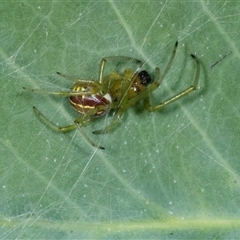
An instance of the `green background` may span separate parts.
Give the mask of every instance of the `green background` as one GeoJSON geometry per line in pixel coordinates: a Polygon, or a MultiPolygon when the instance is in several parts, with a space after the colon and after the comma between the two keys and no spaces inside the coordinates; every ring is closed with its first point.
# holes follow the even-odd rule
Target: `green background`
{"type": "Polygon", "coordinates": [[[121,238],[144,239],[231,239],[240,237],[240,151],[239,147],[240,133],[239,93],[240,88],[239,45],[240,2],[235,1],[29,1],[0,1],[0,101],[0,165],[0,239],[18,238],[67,239],[80,238],[117,239],[121,238]],[[100,59],[105,56],[130,56],[148,62],[145,66],[153,76],[156,65],[164,70],[176,40],[180,43],[175,60],[161,87],[152,93],[152,103],[157,104],[192,84],[196,66],[189,54],[196,54],[201,62],[201,72],[199,86],[196,91],[158,112],[149,113],[142,108],[141,102],[127,112],[113,131],[103,135],[92,135],[92,131],[106,126],[111,120],[110,116],[98,119],[83,129],[92,140],[104,146],[106,150],[98,150],[89,145],[78,131],[64,134],[54,132],[39,121],[32,111],[32,105],[36,106],[55,123],[62,125],[71,124],[78,115],[70,106],[66,98],[23,91],[22,87],[56,90],[67,90],[72,83],[56,75],[57,70],[74,77],[86,79],[97,79],[100,59]]]}

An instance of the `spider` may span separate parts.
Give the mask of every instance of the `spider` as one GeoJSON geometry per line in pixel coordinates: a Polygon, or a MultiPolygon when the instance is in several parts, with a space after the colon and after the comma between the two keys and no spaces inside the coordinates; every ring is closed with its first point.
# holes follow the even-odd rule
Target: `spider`
{"type": "MultiPolygon", "coordinates": [[[[99,76],[97,81],[89,80],[76,79],[74,84],[69,91],[47,91],[39,89],[28,89],[23,86],[23,89],[37,93],[57,95],[60,96],[68,97],[72,106],[77,112],[81,114],[74,122],[74,124],[68,126],[60,127],[54,124],[49,120],[33,105],[33,109],[35,113],[46,125],[59,132],[67,132],[78,128],[82,134],[92,146],[101,149],[105,149],[105,148],[93,142],[85,133],[82,128],[84,126],[90,123],[92,119],[102,116],[112,109],[116,112],[110,124],[103,129],[94,131],[91,133],[98,134],[107,133],[118,123],[123,113],[138,102],[139,100],[143,100],[144,108],[150,112],[161,110],[162,108],[195,90],[198,83],[200,72],[200,63],[198,59],[195,55],[191,54],[192,59],[196,62],[196,70],[194,82],[191,86],[171,97],[167,100],[153,107],[150,102],[150,93],[158,88],[171,66],[175,56],[178,44],[178,40],[174,46],[172,53],[164,71],[160,76],[160,68],[155,68],[155,79],[153,82],[148,72],[144,70],[141,70],[143,62],[135,58],[119,56],[115,57],[107,57],[101,58],[99,76]],[[134,71],[128,67],[124,72],[113,72],[103,78],[103,75],[105,66],[108,61],[115,61],[113,60],[130,61],[137,64],[138,68],[134,71]]],[[[65,78],[69,78],[69,77],[57,71],[57,74],[65,78]]]]}

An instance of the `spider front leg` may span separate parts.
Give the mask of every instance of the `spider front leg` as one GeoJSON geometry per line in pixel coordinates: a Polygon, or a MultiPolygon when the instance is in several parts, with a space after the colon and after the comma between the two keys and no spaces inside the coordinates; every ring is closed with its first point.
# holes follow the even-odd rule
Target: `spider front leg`
{"type": "Polygon", "coordinates": [[[34,106],[33,109],[35,113],[43,123],[44,123],[55,131],[64,133],[70,131],[74,130],[77,128],[82,134],[89,143],[94,147],[101,149],[105,149],[105,148],[99,145],[94,143],[85,133],[82,128],[82,126],[88,125],[91,119],[89,116],[83,115],[78,118],[74,121],[74,124],[68,126],[60,127],[54,124],[49,120],[34,106]]]}
{"type": "Polygon", "coordinates": [[[200,63],[198,59],[195,55],[191,54],[191,56],[195,61],[197,66],[196,71],[195,77],[193,85],[182,91],[174,96],[163,102],[155,106],[151,106],[150,101],[150,99],[149,95],[144,98],[144,105],[146,109],[150,112],[157,111],[161,109],[167,105],[179,99],[184,96],[185,96],[189,93],[195,90],[196,90],[199,79],[200,73],[200,63]]]}

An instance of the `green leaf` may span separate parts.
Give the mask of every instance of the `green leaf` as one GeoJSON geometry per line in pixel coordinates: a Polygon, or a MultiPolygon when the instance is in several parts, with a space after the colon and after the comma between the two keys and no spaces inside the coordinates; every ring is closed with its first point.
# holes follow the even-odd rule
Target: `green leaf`
{"type": "Polygon", "coordinates": [[[95,239],[235,239],[240,238],[240,152],[239,69],[239,42],[240,2],[234,1],[114,1],[2,1],[0,5],[0,27],[1,105],[0,109],[1,191],[0,206],[1,222],[0,239],[95,239]],[[196,66],[189,54],[195,54],[201,61],[201,71],[198,89],[160,111],[151,113],[144,110],[141,102],[126,112],[118,125],[109,134],[93,135],[92,131],[102,128],[111,122],[111,115],[97,119],[83,129],[91,140],[104,146],[106,150],[94,149],[84,138],[78,130],[64,134],[56,132],[43,124],[33,113],[32,106],[36,107],[53,122],[62,126],[70,124],[79,116],[70,106],[67,98],[24,91],[22,87],[59,91],[69,89],[72,83],[57,75],[56,71],[81,79],[98,79],[100,59],[105,56],[127,56],[146,61],[144,67],[154,76],[157,65],[163,72],[177,39],[179,44],[174,62],[160,87],[150,95],[152,104],[156,105],[193,84],[196,66]]]}

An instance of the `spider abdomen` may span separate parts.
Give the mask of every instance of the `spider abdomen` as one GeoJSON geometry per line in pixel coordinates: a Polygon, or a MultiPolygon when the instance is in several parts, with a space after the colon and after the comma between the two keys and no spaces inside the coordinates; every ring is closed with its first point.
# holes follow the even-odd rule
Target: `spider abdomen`
{"type": "Polygon", "coordinates": [[[92,112],[92,114],[90,114],[94,117],[98,117],[101,116],[105,114],[109,108],[109,104],[111,103],[111,98],[109,94],[107,94],[103,96],[93,94],[95,95],[81,95],[71,96],[70,98],[70,102],[74,109],[78,112],[82,114],[86,114],[90,112],[92,112]]]}

